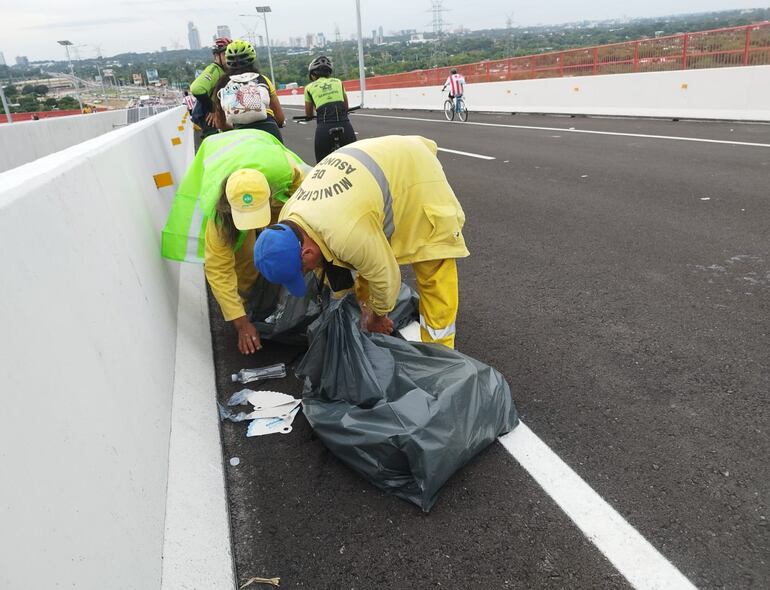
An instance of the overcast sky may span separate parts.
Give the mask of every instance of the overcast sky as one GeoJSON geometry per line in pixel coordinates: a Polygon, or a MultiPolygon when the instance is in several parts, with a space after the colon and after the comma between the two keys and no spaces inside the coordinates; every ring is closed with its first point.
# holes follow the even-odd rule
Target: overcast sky
{"type": "MultiPolygon", "coordinates": [[[[233,1],[221,3],[203,0],[0,0],[0,50],[11,65],[17,55],[26,55],[31,60],[62,59],[65,51],[55,41],[66,38],[78,46],[81,57],[94,57],[99,45],[104,56],[130,51],[156,51],[162,46],[188,48],[187,22],[192,21],[198,27],[202,44],[209,44],[218,24],[230,25],[233,37],[246,37],[249,29],[257,28],[257,35],[264,32],[262,20],[238,15],[254,12],[255,3],[233,1]]],[[[514,26],[521,26],[628,17],[644,17],[727,9],[768,7],[770,0],[645,0],[630,4],[613,0],[545,0],[520,2],[496,0],[443,0],[443,17],[449,30],[461,26],[472,29],[504,27],[507,16],[512,15],[514,26]]],[[[323,32],[331,41],[337,24],[344,39],[356,34],[355,0],[268,0],[274,11],[267,17],[271,40],[282,41],[309,33],[323,32]]],[[[404,29],[431,30],[431,0],[362,0],[362,26],[365,36],[381,25],[385,32],[404,29]]]]}

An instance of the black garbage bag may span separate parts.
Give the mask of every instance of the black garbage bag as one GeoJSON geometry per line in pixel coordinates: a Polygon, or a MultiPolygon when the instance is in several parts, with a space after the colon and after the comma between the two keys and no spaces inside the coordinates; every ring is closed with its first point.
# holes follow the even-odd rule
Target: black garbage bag
{"type": "Polygon", "coordinates": [[[278,341],[288,344],[298,344],[305,345],[307,341],[306,331],[309,325],[319,317],[322,307],[322,302],[328,300],[330,293],[328,287],[323,286],[319,296],[319,283],[312,272],[305,276],[306,286],[306,295],[301,298],[290,295],[286,289],[280,285],[269,283],[260,275],[250,293],[246,306],[250,319],[259,332],[261,338],[278,341]]]}
{"type": "MultiPolygon", "coordinates": [[[[438,344],[410,343],[398,337],[365,333],[360,328],[360,312],[353,294],[332,302],[308,331],[309,350],[296,371],[298,376],[305,377],[303,412],[318,436],[335,455],[379,488],[414,503],[427,513],[431,509],[442,486],[453,474],[498,437],[516,426],[518,418],[508,384],[499,372],[463,354],[438,344]]],[[[398,307],[392,315],[396,324],[408,323],[415,299],[408,288],[402,288],[398,307]]]]}

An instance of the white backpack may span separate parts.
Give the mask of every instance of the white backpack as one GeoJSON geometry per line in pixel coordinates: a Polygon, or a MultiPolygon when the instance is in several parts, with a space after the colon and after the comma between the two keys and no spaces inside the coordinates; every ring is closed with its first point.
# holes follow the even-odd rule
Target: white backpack
{"type": "Polygon", "coordinates": [[[270,99],[269,89],[265,79],[259,74],[251,72],[231,76],[226,86],[218,91],[219,100],[228,124],[247,124],[267,119],[267,108],[269,107],[270,99]]]}

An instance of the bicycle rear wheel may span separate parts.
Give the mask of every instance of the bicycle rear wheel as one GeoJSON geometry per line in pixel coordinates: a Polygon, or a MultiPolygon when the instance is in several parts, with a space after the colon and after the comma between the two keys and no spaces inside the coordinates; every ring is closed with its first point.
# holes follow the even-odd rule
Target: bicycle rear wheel
{"type": "Polygon", "coordinates": [[[445,116],[448,121],[453,121],[455,113],[454,110],[454,105],[452,100],[447,99],[444,104],[444,112],[445,116]]]}
{"type": "Polygon", "coordinates": [[[468,111],[465,102],[461,98],[460,103],[460,108],[458,113],[458,117],[461,122],[464,122],[468,120],[468,111]]]}

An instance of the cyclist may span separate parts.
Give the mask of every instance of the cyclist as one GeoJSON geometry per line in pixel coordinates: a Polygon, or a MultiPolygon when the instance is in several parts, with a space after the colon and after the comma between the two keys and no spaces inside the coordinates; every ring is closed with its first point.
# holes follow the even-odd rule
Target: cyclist
{"type": "Polygon", "coordinates": [[[284,142],[279,128],[284,126],[285,117],[273,84],[267,77],[260,73],[256,65],[256,52],[251,43],[243,40],[235,40],[228,45],[224,55],[228,70],[219,80],[215,88],[215,110],[217,127],[221,129],[258,129],[274,135],[279,141],[284,142]]]}
{"type": "Polygon", "coordinates": [[[331,129],[340,127],[344,130],[338,148],[356,141],[355,133],[348,117],[348,99],[342,83],[339,79],[331,77],[333,69],[331,60],[325,56],[320,56],[311,61],[308,67],[308,75],[311,82],[304,88],[305,106],[306,117],[312,117],[315,109],[317,121],[314,143],[316,162],[320,161],[335,149],[330,133],[331,129]]]}
{"type": "Polygon", "coordinates": [[[193,82],[190,86],[190,92],[197,101],[192,116],[193,123],[202,129],[202,136],[206,136],[217,131],[213,127],[213,118],[212,113],[213,109],[212,98],[215,86],[220,77],[225,73],[224,51],[230,42],[230,38],[222,37],[215,40],[212,48],[213,60],[193,82]]]}
{"type": "Polygon", "coordinates": [[[450,87],[449,98],[454,100],[454,105],[455,113],[459,113],[461,109],[460,108],[461,100],[464,94],[465,80],[463,76],[459,74],[456,68],[452,68],[450,73],[442,88],[442,93],[448,85],[450,87]]]}

